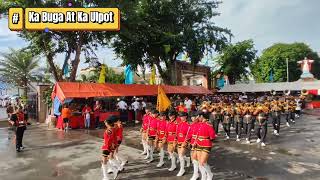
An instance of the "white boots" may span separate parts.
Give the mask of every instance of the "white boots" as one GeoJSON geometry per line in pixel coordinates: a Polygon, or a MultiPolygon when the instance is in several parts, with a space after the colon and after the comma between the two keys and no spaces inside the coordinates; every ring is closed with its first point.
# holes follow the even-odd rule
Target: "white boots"
{"type": "Polygon", "coordinates": [[[187,164],[186,167],[190,167],[191,162],[191,158],[186,156],[184,156],[184,160],[185,160],[187,164]]]}
{"type": "Polygon", "coordinates": [[[112,170],[111,171],[113,172],[113,179],[116,179],[118,175],[118,168],[114,166],[113,162],[109,160],[107,163],[108,164],[102,164],[103,180],[109,180],[107,170],[108,172],[108,168],[112,170]]]}
{"type": "Polygon", "coordinates": [[[107,164],[102,164],[102,165],[101,169],[102,167],[103,179],[101,180],[109,180],[108,176],[107,173],[108,175],[107,170],[107,164]]]}
{"type": "Polygon", "coordinates": [[[179,156],[180,169],[177,175],[178,176],[183,176],[185,172],[185,163],[187,167],[190,167],[190,157],[183,156],[179,156]]]}
{"type": "Polygon", "coordinates": [[[112,159],[111,158],[108,162],[109,167],[111,170],[113,174],[113,179],[116,179],[118,175],[120,165],[116,160],[112,159]]]}
{"type": "Polygon", "coordinates": [[[174,154],[170,154],[171,163],[171,167],[170,167],[169,171],[174,171],[176,168],[176,156],[175,158],[174,154]]]}
{"type": "Polygon", "coordinates": [[[150,147],[146,142],[145,146],[146,150],[146,157],[143,159],[149,159],[150,157],[150,147]]]}
{"type": "Polygon", "coordinates": [[[207,180],[206,168],[205,170],[204,166],[199,165],[199,167],[201,174],[201,180],[207,180]]]}
{"type": "Polygon", "coordinates": [[[291,127],[290,126],[289,122],[286,122],[287,127],[291,127]]]}
{"type": "Polygon", "coordinates": [[[206,171],[207,175],[207,180],[212,180],[213,178],[213,172],[212,174],[211,169],[209,165],[207,164],[205,164],[204,167],[206,171]]]}
{"type": "Polygon", "coordinates": [[[185,174],[185,168],[184,170],[185,166],[184,168],[185,164],[185,158],[183,156],[179,156],[180,165],[180,169],[178,174],[176,175],[179,176],[183,176],[184,172],[185,174]]]}
{"type": "Polygon", "coordinates": [[[113,156],[115,156],[115,160],[118,161],[119,166],[118,170],[119,168],[119,171],[122,171],[124,167],[127,162],[127,160],[125,160],[121,157],[117,154],[119,153],[117,153],[113,156]]]}
{"type": "Polygon", "coordinates": [[[164,164],[164,150],[162,147],[160,150],[160,160],[157,166],[158,167],[162,167],[164,164]]]}
{"type": "Polygon", "coordinates": [[[201,166],[200,164],[199,168],[201,173],[201,180],[212,180],[213,178],[213,172],[212,174],[211,169],[209,165],[208,164],[204,164],[204,166],[201,166]]]}
{"type": "Polygon", "coordinates": [[[142,139],[143,151],[141,154],[142,155],[146,155],[147,153],[147,142],[143,140],[142,139]]]}
{"type": "Polygon", "coordinates": [[[149,156],[149,161],[148,159],[147,163],[151,163],[153,161],[153,157],[154,147],[153,147],[149,145],[148,144],[149,156]]]}
{"type": "Polygon", "coordinates": [[[199,164],[197,160],[193,160],[193,167],[194,171],[193,169],[193,175],[190,180],[197,180],[199,177],[199,164]]]}

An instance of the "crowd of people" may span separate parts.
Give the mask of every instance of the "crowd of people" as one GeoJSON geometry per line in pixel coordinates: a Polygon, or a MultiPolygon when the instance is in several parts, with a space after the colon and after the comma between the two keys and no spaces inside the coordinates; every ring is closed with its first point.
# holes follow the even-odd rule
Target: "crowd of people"
{"type": "MultiPolygon", "coordinates": [[[[73,114],[80,113],[83,118],[84,124],[84,129],[89,129],[93,128],[98,129],[100,128],[100,114],[104,111],[103,107],[107,105],[101,105],[101,101],[97,100],[97,101],[90,103],[90,101],[86,101],[78,108],[72,107],[72,104],[68,103],[63,104],[59,114],[61,114],[63,121],[63,128],[66,133],[70,127],[69,128],[70,119],[73,114]],[[94,121],[94,123],[90,122],[94,121]]],[[[128,121],[128,113],[131,111],[133,115],[133,120],[135,120],[135,123],[139,123],[145,108],[147,105],[143,98],[134,97],[130,100],[129,98],[118,98],[115,103],[112,111],[118,111],[120,115],[120,118],[123,124],[126,124],[128,121]]],[[[57,119],[60,115],[56,114],[57,119]]],[[[112,104],[114,103],[109,103],[112,104]]]]}
{"type": "Polygon", "coordinates": [[[147,163],[153,162],[154,158],[154,151],[157,149],[160,153],[160,160],[156,167],[162,167],[164,164],[164,149],[166,145],[171,163],[171,167],[167,170],[173,171],[177,168],[176,161],[178,157],[180,168],[177,177],[184,176],[185,170],[185,166],[189,167],[192,159],[194,170],[193,177],[190,179],[195,180],[199,178],[199,169],[201,173],[201,178],[205,180],[214,178],[210,167],[208,164],[209,155],[213,145],[213,141],[216,137],[214,129],[212,125],[209,121],[209,113],[205,112],[194,112],[189,115],[192,121],[190,124],[187,119],[189,113],[182,111],[178,112],[174,111],[169,111],[168,115],[164,112],[159,112],[154,109],[152,110],[146,109],[146,113],[143,119],[141,131],[143,148],[144,148],[143,155],[146,154],[147,163]],[[191,148],[190,159],[187,152],[191,148]]]}
{"type": "Polygon", "coordinates": [[[230,139],[231,133],[231,129],[235,129],[236,141],[240,141],[243,137],[248,145],[251,143],[251,135],[255,130],[257,137],[256,142],[262,146],[266,146],[266,139],[268,124],[268,119],[272,119],[272,125],[274,129],[274,135],[279,136],[282,114],[285,116],[287,126],[295,122],[295,118],[300,117],[304,96],[271,96],[249,97],[245,95],[216,95],[214,96],[201,98],[202,101],[197,102],[198,99],[190,100],[187,96],[184,101],[177,97],[169,111],[168,114],[154,110],[150,111],[147,109],[143,119],[141,131],[142,141],[144,152],[141,154],[146,154],[147,163],[152,163],[155,149],[160,151],[160,160],[156,167],[162,167],[164,163],[164,147],[166,147],[169,154],[169,159],[171,159],[171,166],[168,170],[173,172],[176,168],[176,158],[179,159],[180,168],[177,176],[182,176],[185,172],[185,166],[190,166],[190,158],[186,156],[189,149],[194,170],[191,180],[195,180],[200,177],[199,172],[200,171],[202,180],[211,180],[213,177],[210,167],[207,163],[212,146],[221,125],[222,124],[226,139],[230,139]],[[192,120],[188,124],[188,118],[192,120]]]}
{"type": "Polygon", "coordinates": [[[139,123],[138,119],[139,119],[138,115],[143,113],[147,105],[144,98],[133,97],[130,102],[128,99],[126,100],[123,98],[118,98],[117,101],[116,107],[117,109],[120,113],[120,118],[124,124],[125,123],[126,123],[128,119],[128,111],[132,111],[134,113],[134,117],[135,123],[139,123]]]}
{"type": "MultiPolygon", "coordinates": [[[[91,121],[94,121],[94,127],[95,129],[99,129],[100,127],[100,113],[102,109],[102,106],[99,101],[96,101],[92,109],[91,106],[87,103],[85,104],[81,111],[81,115],[83,116],[84,123],[84,127],[85,129],[89,129],[92,128],[91,125],[91,121]],[[91,119],[92,117],[92,113],[93,115],[93,119],[91,119]]],[[[67,103],[65,104],[63,104],[63,106],[61,110],[61,114],[63,122],[63,128],[66,133],[70,128],[69,127],[70,119],[72,115],[73,111],[72,110],[67,103]]]]}
{"type": "MultiPolygon", "coordinates": [[[[149,104],[144,107],[145,113],[142,119],[141,135],[142,139],[143,150],[142,154],[146,156],[147,163],[154,162],[154,152],[159,150],[159,161],[156,167],[163,167],[165,159],[165,149],[168,153],[171,161],[171,167],[167,170],[174,171],[177,167],[177,161],[180,165],[177,177],[183,176],[185,172],[185,168],[193,164],[193,175],[191,180],[195,180],[199,178],[203,180],[211,180],[213,177],[208,161],[214,139],[219,135],[219,129],[224,131],[226,140],[231,139],[231,130],[235,129],[235,140],[240,142],[242,138],[248,144],[252,143],[251,138],[253,131],[257,136],[256,143],[266,147],[266,136],[268,132],[268,121],[270,118],[273,129],[273,133],[276,137],[280,135],[281,120],[284,116],[286,126],[290,126],[295,123],[295,119],[300,117],[302,109],[304,105],[304,96],[289,96],[291,95],[271,96],[266,95],[260,96],[250,96],[242,94],[243,95],[216,95],[205,97],[196,97],[192,99],[188,97],[182,98],[178,96],[170,97],[172,104],[167,112],[158,112],[155,107],[149,104]]],[[[105,133],[105,142],[103,148],[103,162],[107,161],[104,147],[109,145],[110,155],[108,155],[109,164],[105,163],[112,168],[116,163],[112,162],[113,156],[113,147],[118,147],[118,143],[114,140],[114,145],[109,144],[106,135],[109,131],[109,139],[111,138],[110,131],[114,132],[108,119],[106,122],[107,129],[105,133]]],[[[119,100],[118,107],[128,108],[124,102],[119,100]]],[[[116,175],[122,167],[118,164],[118,171],[113,171],[116,175]]],[[[121,117],[115,118],[117,122],[121,124],[121,117]]],[[[104,174],[105,180],[107,179],[107,174],[104,174]]],[[[102,169],[107,169],[103,165],[102,169]]]]}

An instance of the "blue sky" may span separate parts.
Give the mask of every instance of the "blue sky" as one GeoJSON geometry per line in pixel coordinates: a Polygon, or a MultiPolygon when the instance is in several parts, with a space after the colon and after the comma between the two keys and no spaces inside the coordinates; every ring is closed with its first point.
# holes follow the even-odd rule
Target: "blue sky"
{"type": "MultiPolygon", "coordinates": [[[[310,46],[315,51],[320,52],[320,20],[319,22],[320,13],[319,9],[320,5],[320,0],[236,0],[223,0],[223,4],[221,4],[218,11],[222,14],[214,20],[218,26],[230,28],[234,36],[231,41],[235,42],[250,39],[254,40],[256,48],[260,54],[262,50],[275,43],[280,42],[288,43],[297,42],[304,42],[310,46]]],[[[15,32],[11,32],[7,27],[7,19],[2,18],[0,21],[0,52],[7,52],[9,47],[16,48],[20,48],[26,46],[27,44],[17,36],[15,32]]],[[[102,60],[110,66],[119,66],[121,62],[120,60],[113,60],[116,58],[111,49],[100,48],[97,54],[99,59],[102,60]]],[[[57,57],[61,63],[63,59],[63,55],[57,57]]],[[[80,67],[84,67],[87,65],[81,64],[80,67]]]]}

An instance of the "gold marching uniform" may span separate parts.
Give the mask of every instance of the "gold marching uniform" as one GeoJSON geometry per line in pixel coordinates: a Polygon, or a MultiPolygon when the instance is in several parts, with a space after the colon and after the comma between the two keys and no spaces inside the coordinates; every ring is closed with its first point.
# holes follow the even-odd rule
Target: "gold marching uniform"
{"type": "Polygon", "coordinates": [[[275,135],[279,135],[280,131],[281,117],[282,107],[279,101],[272,101],[271,104],[270,111],[271,109],[272,124],[274,129],[274,133],[275,135]]]}
{"type": "Polygon", "coordinates": [[[220,121],[223,125],[223,129],[228,140],[231,134],[231,126],[235,126],[236,138],[239,142],[242,134],[245,136],[247,143],[250,143],[251,134],[254,129],[256,130],[256,134],[258,138],[257,142],[262,142],[264,146],[264,144],[266,139],[268,122],[269,116],[272,121],[273,130],[275,135],[279,135],[280,129],[281,117],[284,112],[287,122],[287,126],[290,122],[294,122],[297,103],[297,101],[294,97],[286,95],[284,96],[275,96],[273,93],[273,96],[269,96],[267,99],[262,102],[241,102],[237,100],[232,100],[224,98],[216,100],[214,104],[205,100],[200,107],[201,110],[204,110],[210,113],[210,120],[214,127],[216,133],[218,134],[220,121]]]}

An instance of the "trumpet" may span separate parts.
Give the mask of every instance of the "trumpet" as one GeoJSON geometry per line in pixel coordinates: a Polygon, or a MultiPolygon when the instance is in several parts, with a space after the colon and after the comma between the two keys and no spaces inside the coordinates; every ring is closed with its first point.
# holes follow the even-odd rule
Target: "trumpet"
{"type": "Polygon", "coordinates": [[[301,92],[301,94],[305,96],[309,94],[307,90],[306,89],[302,89],[301,92]]]}
{"type": "Polygon", "coordinates": [[[285,95],[289,96],[291,92],[290,90],[285,90],[284,93],[285,95]]]}
{"type": "Polygon", "coordinates": [[[210,106],[208,102],[204,101],[201,106],[201,109],[206,108],[210,106]]]}

